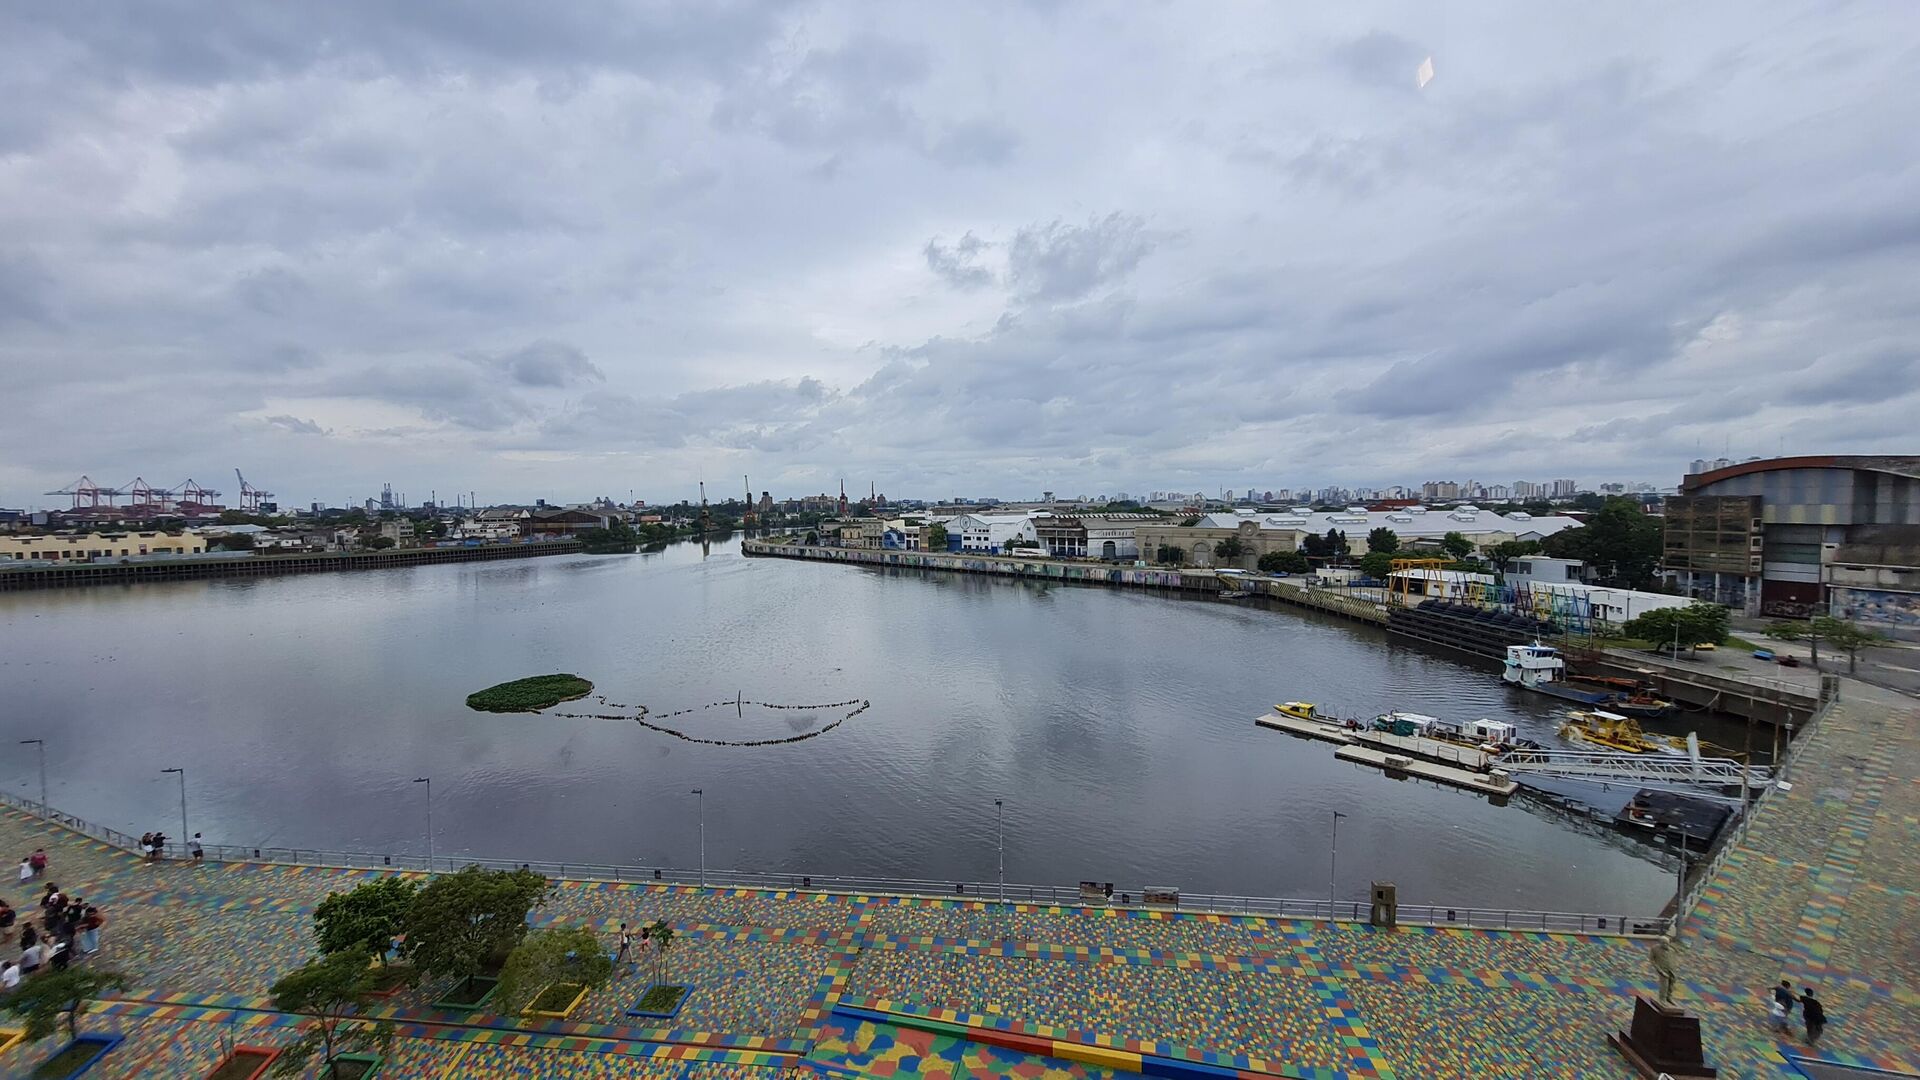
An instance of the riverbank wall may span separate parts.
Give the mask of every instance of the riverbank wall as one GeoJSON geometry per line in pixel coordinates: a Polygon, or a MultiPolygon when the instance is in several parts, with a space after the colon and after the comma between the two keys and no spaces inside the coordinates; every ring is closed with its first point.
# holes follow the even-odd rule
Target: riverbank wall
{"type": "Polygon", "coordinates": [[[578,553],[584,549],[578,540],[566,539],[525,543],[413,549],[393,549],[374,552],[244,556],[117,563],[89,563],[16,570],[0,568],[0,591],[215,578],[273,576],[307,573],[382,569],[433,564],[522,558],[578,553]]]}
{"type": "Polygon", "coordinates": [[[1387,617],[1384,606],[1351,597],[1292,584],[1289,580],[1247,576],[1230,580],[1209,569],[1158,569],[1095,563],[1070,562],[1034,557],[989,556],[977,554],[811,546],[742,539],[742,553],[750,557],[776,557],[892,568],[980,574],[1050,581],[1215,594],[1228,587],[1297,606],[1319,610],[1363,622],[1386,625],[1387,617]]]}

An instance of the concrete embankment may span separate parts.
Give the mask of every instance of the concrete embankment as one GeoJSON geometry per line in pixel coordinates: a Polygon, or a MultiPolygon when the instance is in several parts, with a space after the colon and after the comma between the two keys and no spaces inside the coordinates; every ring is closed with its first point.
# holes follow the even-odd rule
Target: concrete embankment
{"type": "Polygon", "coordinates": [[[1035,557],[988,556],[979,554],[825,547],[742,540],[742,554],[895,568],[981,574],[1074,583],[1212,593],[1229,588],[1384,626],[1387,616],[1381,605],[1292,584],[1291,580],[1247,576],[1221,577],[1213,569],[1163,569],[1064,561],[1035,557]]]}
{"type": "Polygon", "coordinates": [[[522,558],[582,552],[580,541],[568,539],[530,543],[392,550],[374,552],[236,556],[232,558],[189,558],[119,563],[78,563],[73,565],[17,570],[0,570],[0,591],[40,588],[215,578],[264,576],[337,571],[381,569],[431,564],[522,558]]]}

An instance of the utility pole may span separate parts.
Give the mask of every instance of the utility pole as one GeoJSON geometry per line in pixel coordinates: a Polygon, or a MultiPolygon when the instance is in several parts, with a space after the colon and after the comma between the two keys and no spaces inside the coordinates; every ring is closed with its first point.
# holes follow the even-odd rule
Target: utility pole
{"type": "Polygon", "coordinates": [[[187,844],[189,836],[185,782],[185,773],[183,767],[161,769],[163,774],[170,773],[178,775],[180,791],[180,806],[182,822],[180,842],[183,846],[187,844]]]}
{"type": "Polygon", "coordinates": [[[996,815],[996,835],[998,870],[998,879],[1000,898],[1003,904],[1006,898],[1004,863],[1003,799],[995,799],[996,815]]]}
{"type": "Polygon", "coordinates": [[[699,852],[700,884],[704,887],[706,883],[706,852],[704,836],[704,828],[703,789],[692,789],[691,793],[696,796],[699,831],[699,852]]]}
{"type": "Polygon", "coordinates": [[[38,746],[39,756],[39,770],[41,799],[40,804],[41,817],[46,817],[48,812],[48,792],[45,749],[45,739],[20,739],[22,745],[32,744],[38,746]]]}
{"type": "Polygon", "coordinates": [[[434,863],[434,834],[432,818],[431,780],[427,777],[414,778],[414,783],[426,785],[425,794],[427,865],[428,873],[432,875],[434,863]]]}
{"type": "Polygon", "coordinates": [[[1329,919],[1333,919],[1333,905],[1337,898],[1337,835],[1338,821],[1348,815],[1334,810],[1332,814],[1332,831],[1330,843],[1329,911],[1329,919]]]}

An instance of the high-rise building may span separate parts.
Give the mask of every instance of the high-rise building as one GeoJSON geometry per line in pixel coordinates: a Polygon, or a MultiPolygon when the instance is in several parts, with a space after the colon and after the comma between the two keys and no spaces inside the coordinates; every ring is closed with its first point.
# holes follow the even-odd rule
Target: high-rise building
{"type": "Polygon", "coordinates": [[[1551,497],[1559,498],[1564,497],[1570,498],[1578,493],[1577,482],[1571,479],[1556,479],[1552,483],[1551,497]]]}

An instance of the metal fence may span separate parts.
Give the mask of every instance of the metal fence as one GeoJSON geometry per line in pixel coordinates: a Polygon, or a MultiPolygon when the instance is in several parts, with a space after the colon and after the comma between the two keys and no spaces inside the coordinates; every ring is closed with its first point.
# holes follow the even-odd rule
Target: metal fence
{"type": "MultiPolygon", "coordinates": [[[[448,856],[429,859],[418,855],[346,852],[331,849],[204,844],[205,861],[219,863],[256,863],[438,873],[470,866],[506,870],[529,869],[551,879],[710,886],[726,888],[913,896],[1028,904],[1173,910],[1172,905],[1143,903],[1144,889],[1116,890],[1111,898],[1084,892],[1080,886],[913,879],[543,861],[519,862],[509,860],[448,856]]],[[[1575,933],[1659,935],[1670,926],[1664,917],[1627,914],[1570,913],[1404,903],[1397,906],[1398,921],[1404,924],[1575,933]]],[[[1366,902],[1254,897],[1180,892],[1178,911],[1351,921],[1368,921],[1372,906],[1366,902]]],[[[139,850],[136,837],[53,810],[45,810],[36,802],[0,790],[0,802],[129,851],[139,850]]],[[[164,855],[175,860],[190,857],[187,846],[170,840],[164,855]]]]}

